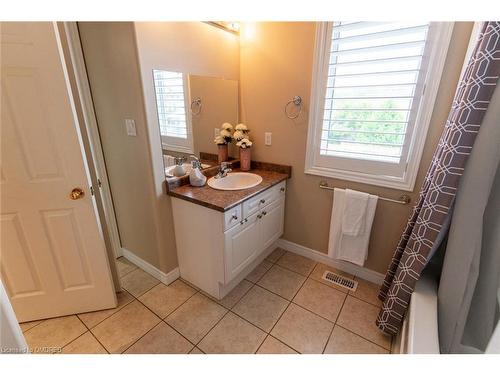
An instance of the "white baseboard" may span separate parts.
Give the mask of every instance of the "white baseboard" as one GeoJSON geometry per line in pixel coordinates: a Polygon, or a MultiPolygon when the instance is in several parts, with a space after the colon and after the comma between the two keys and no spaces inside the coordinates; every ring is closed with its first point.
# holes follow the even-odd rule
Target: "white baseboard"
{"type": "Polygon", "coordinates": [[[277,246],[283,249],[325,264],[356,276],[362,279],[381,285],[384,279],[384,275],[378,272],[347,262],[330,258],[327,254],[306,247],[281,238],[276,241],[277,246]]]}
{"type": "Polygon", "coordinates": [[[156,278],[165,284],[169,284],[176,280],[176,279],[180,277],[179,267],[175,268],[167,274],[142,259],[130,251],[124,248],[121,248],[122,253],[125,258],[152,276],[156,278]]]}

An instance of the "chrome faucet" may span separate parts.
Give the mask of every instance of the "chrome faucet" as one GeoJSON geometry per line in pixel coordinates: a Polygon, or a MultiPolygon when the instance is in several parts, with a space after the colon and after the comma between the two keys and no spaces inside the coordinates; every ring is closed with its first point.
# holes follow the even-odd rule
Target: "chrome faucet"
{"type": "Polygon", "coordinates": [[[221,162],[218,173],[217,174],[215,177],[216,178],[223,178],[227,176],[227,173],[231,172],[232,170],[230,167],[230,163],[226,162],[221,162]]]}

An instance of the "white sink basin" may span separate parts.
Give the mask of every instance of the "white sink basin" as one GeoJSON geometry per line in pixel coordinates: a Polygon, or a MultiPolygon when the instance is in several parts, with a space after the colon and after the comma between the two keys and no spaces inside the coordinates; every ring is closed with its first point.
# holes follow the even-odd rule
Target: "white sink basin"
{"type": "Polygon", "coordinates": [[[256,186],[262,182],[262,177],[258,175],[252,173],[240,172],[236,172],[232,173],[228,173],[226,177],[221,178],[217,178],[213,177],[208,180],[208,185],[213,188],[219,190],[240,190],[250,188],[256,186]]]}

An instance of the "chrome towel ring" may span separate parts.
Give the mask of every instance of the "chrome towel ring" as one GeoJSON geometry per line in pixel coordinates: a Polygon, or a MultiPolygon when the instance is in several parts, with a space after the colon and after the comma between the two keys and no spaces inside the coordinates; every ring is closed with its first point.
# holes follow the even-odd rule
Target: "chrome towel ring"
{"type": "Polygon", "coordinates": [[[292,98],[285,106],[284,111],[286,116],[290,119],[294,119],[298,118],[302,111],[302,99],[301,97],[297,95],[292,98]],[[289,108],[290,104],[294,104],[297,108],[298,106],[298,111],[294,114],[290,114],[289,112],[289,108]]]}
{"type": "Polygon", "coordinates": [[[191,112],[195,116],[200,114],[202,109],[202,101],[200,97],[197,97],[192,101],[190,106],[191,112]],[[197,108],[197,110],[194,109],[197,108]]]}

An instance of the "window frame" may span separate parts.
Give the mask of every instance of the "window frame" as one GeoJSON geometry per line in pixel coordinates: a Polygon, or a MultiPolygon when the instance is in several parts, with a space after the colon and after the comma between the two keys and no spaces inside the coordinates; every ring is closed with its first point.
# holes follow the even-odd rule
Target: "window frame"
{"type": "Polygon", "coordinates": [[[402,166],[400,170],[395,169],[400,175],[386,175],[387,169],[382,166],[388,163],[335,156],[323,156],[319,153],[323,123],[323,117],[330,56],[330,51],[333,22],[318,22],[316,32],[310,103],[309,123],[307,139],[305,167],[305,173],[328,177],[409,191],[413,190],[436,98],[453,29],[454,22],[431,22],[429,28],[429,36],[423,58],[428,60],[423,86],[414,120],[409,125],[406,137],[411,137],[402,153],[402,166]],[[336,166],[324,166],[328,163],[336,166]]]}
{"type": "Polygon", "coordinates": [[[192,123],[192,115],[190,105],[190,92],[189,75],[181,72],[177,72],[182,74],[183,85],[184,101],[186,121],[186,128],[187,138],[169,137],[161,134],[160,122],[158,108],[154,72],[156,70],[165,70],[163,69],[153,69],[153,87],[155,98],[155,109],[159,132],[161,141],[162,149],[169,151],[191,154],[194,154],[194,145],[192,123]]]}

